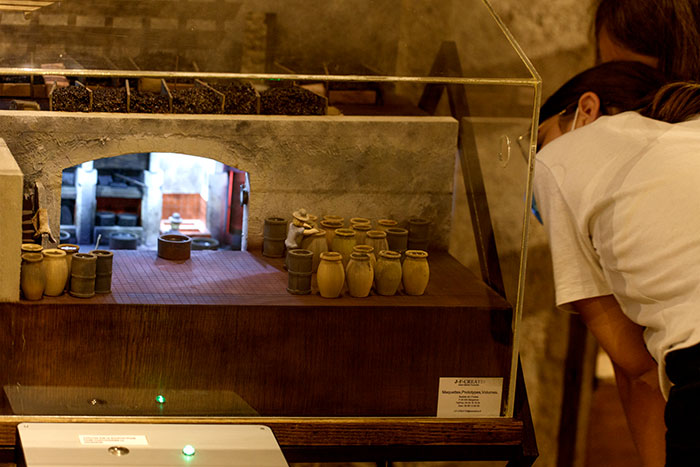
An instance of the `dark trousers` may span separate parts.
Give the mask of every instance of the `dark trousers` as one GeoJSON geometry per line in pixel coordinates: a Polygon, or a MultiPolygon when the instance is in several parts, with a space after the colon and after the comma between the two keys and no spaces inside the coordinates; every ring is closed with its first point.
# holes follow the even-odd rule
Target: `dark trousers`
{"type": "Polygon", "coordinates": [[[666,467],[689,466],[700,466],[700,344],[689,348],[672,351],[666,357],[666,374],[674,385],[671,389],[665,409],[665,423],[667,428],[666,439],[666,467]]]}

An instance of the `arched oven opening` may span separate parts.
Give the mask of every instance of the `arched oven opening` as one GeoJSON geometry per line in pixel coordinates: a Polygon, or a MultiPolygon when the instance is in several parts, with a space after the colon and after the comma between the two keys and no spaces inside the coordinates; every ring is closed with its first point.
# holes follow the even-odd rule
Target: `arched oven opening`
{"type": "Polygon", "coordinates": [[[60,226],[61,243],[73,243],[92,248],[97,245],[111,249],[156,249],[159,235],[175,231],[192,237],[194,249],[227,249],[240,250],[246,248],[248,173],[209,158],[177,153],[150,152],[126,154],[93,160],[62,170],[60,226]]]}

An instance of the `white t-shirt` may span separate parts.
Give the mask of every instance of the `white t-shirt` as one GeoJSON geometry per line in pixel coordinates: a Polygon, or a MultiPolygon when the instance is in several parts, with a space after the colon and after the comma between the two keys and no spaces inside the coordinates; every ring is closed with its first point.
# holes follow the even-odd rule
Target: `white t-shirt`
{"type": "Polygon", "coordinates": [[[666,397],[670,385],[664,372],[664,355],[671,350],[689,347],[700,342],[700,120],[670,124],[643,117],[633,112],[603,117],[590,124],[560,136],[537,153],[535,177],[535,196],[551,243],[557,306],[578,300],[611,294],[615,296],[626,316],[645,328],[644,337],[648,350],[659,365],[661,387],[666,397]]]}

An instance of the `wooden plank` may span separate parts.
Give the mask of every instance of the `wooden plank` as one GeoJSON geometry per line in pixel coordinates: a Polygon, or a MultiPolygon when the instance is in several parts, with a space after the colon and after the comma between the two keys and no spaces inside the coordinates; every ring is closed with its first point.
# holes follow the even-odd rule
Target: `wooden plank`
{"type": "Polygon", "coordinates": [[[481,444],[497,446],[517,446],[521,441],[522,421],[515,419],[457,419],[403,418],[324,418],[316,419],[252,417],[225,418],[119,417],[92,417],[88,418],[64,417],[46,417],[0,416],[0,445],[6,446],[14,444],[17,424],[24,422],[47,423],[173,423],[210,424],[262,424],[272,428],[279,443],[283,448],[288,446],[333,447],[343,446],[347,447],[392,445],[403,446],[461,446],[473,444],[481,444]]]}
{"type": "MultiPolygon", "coordinates": [[[[511,348],[495,341],[490,335],[493,317],[489,310],[460,309],[341,307],[336,308],[179,306],[24,306],[2,305],[2,350],[3,384],[20,384],[24,386],[65,386],[152,389],[154,393],[175,390],[233,390],[262,415],[279,416],[430,416],[436,413],[439,378],[451,376],[502,377],[506,388],[511,348]]],[[[110,402],[117,414],[126,403],[118,399],[110,402]]],[[[86,400],[82,415],[93,413],[86,400]]],[[[209,415],[216,407],[202,407],[209,415]]]]}

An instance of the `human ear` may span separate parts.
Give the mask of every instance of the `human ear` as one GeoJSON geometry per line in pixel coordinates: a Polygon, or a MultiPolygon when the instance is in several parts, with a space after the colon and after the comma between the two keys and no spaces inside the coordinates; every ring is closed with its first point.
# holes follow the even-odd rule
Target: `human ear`
{"type": "Polygon", "coordinates": [[[578,127],[591,123],[601,116],[600,107],[600,100],[596,93],[589,91],[580,96],[578,103],[579,111],[578,123],[574,124],[578,127]]]}

